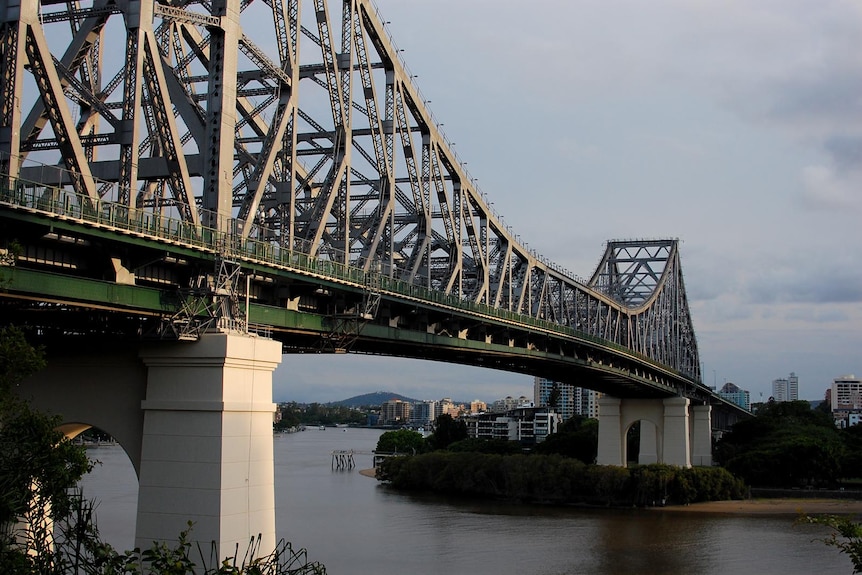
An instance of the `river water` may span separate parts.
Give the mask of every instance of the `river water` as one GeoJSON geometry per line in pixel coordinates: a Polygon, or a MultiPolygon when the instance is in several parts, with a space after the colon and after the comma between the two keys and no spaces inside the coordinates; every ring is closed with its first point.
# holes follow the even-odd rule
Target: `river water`
{"type": "MultiPolygon", "coordinates": [[[[381,431],[362,429],[310,428],[304,432],[276,436],[274,444],[278,533],[296,548],[306,547],[309,559],[324,564],[329,575],[483,574],[556,575],[597,574],[752,574],[778,573],[785,575],[852,573],[849,559],[815,539],[829,533],[818,526],[795,526],[793,516],[734,516],[650,510],[592,510],[512,505],[483,501],[475,502],[393,492],[373,479],[358,474],[358,469],[371,467],[371,455],[356,455],[357,468],[350,471],[332,471],[330,453],[335,449],[373,450],[381,431]]],[[[137,483],[132,466],[120,447],[110,446],[92,450],[90,455],[102,462],[84,481],[85,494],[98,500],[97,520],[105,539],[123,550],[133,546],[137,483]]]]}

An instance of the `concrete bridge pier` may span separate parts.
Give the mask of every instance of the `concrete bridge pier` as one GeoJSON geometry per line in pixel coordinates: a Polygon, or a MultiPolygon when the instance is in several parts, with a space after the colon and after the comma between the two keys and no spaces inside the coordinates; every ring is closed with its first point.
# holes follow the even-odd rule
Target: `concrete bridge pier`
{"type": "Polygon", "coordinates": [[[149,547],[154,540],[174,541],[190,520],[195,523],[190,539],[200,541],[206,553],[212,541],[217,542],[219,559],[234,552],[238,544],[240,554],[244,554],[251,538],[261,534],[260,551],[268,555],[275,547],[275,502],[274,493],[272,372],[281,360],[281,344],[275,341],[241,334],[206,333],[195,344],[151,347],[139,354],[148,371],[146,397],[140,406],[144,412],[135,546],[149,547]]]}
{"type": "Polygon", "coordinates": [[[71,438],[93,425],[112,435],[125,450],[139,477],[139,492],[135,545],[147,549],[157,540],[173,543],[191,520],[195,523],[189,538],[208,553],[212,542],[217,542],[217,556],[245,552],[251,539],[261,534],[260,553],[269,554],[276,546],[272,420],[275,406],[272,400],[272,373],[282,358],[280,342],[239,333],[205,333],[198,342],[163,342],[138,348],[138,344],[49,351],[48,367],[22,384],[20,393],[38,408],[64,417],[62,430],[71,438]]]}
{"type": "Polygon", "coordinates": [[[691,424],[692,430],[692,464],[695,466],[712,466],[712,407],[709,405],[693,405],[691,408],[692,420],[691,424]]]}
{"type": "Polygon", "coordinates": [[[691,467],[693,459],[696,465],[711,465],[710,406],[691,406],[688,398],[674,397],[662,399],[621,399],[603,395],[599,400],[599,433],[597,464],[625,466],[627,461],[626,438],[628,430],[636,422],[641,421],[640,450],[639,463],[662,463],[684,467],[691,467]]]}

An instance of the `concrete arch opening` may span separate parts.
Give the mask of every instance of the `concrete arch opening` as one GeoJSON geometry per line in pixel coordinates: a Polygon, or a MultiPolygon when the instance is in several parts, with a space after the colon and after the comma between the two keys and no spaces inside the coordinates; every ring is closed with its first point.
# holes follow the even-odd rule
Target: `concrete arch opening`
{"type": "Polygon", "coordinates": [[[707,405],[692,405],[689,399],[682,397],[670,397],[662,399],[625,399],[603,396],[599,401],[599,438],[597,464],[626,466],[628,459],[627,440],[630,429],[639,421],[638,463],[661,463],[685,467],[711,465],[711,407],[707,405]]]}
{"type": "Polygon", "coordinates": [[[647,419],[640,419],[631,423],[627,428],[624,446],[625,451],[624,458],[627,465],[637,464],[644,465],[656,463],[660,460],[661,448],[663,439],[661,431],[661,426],[654,421],[647,419]]]}
{"type": "Polygon", "coordinates": [[[127,448],[109,432],[89,424],[78,422],[68,422],[59,426],[58,430],[65,434],[70,440],[83,442],[86,447],[89,459],[95,463],[92,470],[83,477],[78,485],[85,501],[92,502],[97,526],[102,540],[119,550],[132,549],[135,545],[135,530],[136,504],[139,488],[138,476],[127,448]]]}

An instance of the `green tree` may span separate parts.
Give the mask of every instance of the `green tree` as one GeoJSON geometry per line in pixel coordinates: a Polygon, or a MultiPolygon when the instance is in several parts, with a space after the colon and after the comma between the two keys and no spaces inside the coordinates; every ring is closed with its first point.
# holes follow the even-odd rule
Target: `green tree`
{"type": "Polygon", "coordinates": [[[447,448],[449,451],[507,455],[522,453],[522,447],[520,442],[501,439],[492,439],[468,438],[451,443],[447,448]]]}
{"type": "Polygon", "coordinates": [[[454,442],[466,439],[468,435],[466,425],[464,421],[454,419],[450,414],[442,414],[436,419],[434,432],[429,439],[432,448],[436,450],[445,449],[454,442]]]}
{"type": "Polygon", "coordinates": [[[561,425],[557,432],[549,436],[541,443],[536,446],[535,452],[542,454],[557,454],[577,459],[588,464],[592,463],[596,460],[598,439],[598,420],[575,415],[561,425]]]}
{"type": "Polygon", "coordinates": [[[406,429],[384,432],[378,440],[376,451],[384,453],[398,453],[411,454],[426,452],[426,442],[421,433],[406,429]]]}
{"type": "Polygon", "coordinates": [[[855,425],[842,430],[840,432],[845,448],[845,454],[842,463],[842,477],[846,479],[862,479],[862,425],[855,425]]]}
{"type": "Polygon", "coordinates": [[[836,547],[842,553],[847,554],[853,565],[853,574],[862,573],[862,525],[853,521],[849,517],[829,516],[802,516],[799,521],[803,523],[815,524],[828,526],[834,530],[831,535],[823,540],[825,544],[836,547]]]}
{"type": "Polygon", "coordinates": [[[759,410],[757,417],[741,421],[717,444],[715,452],[716,460],[727,469],[753,486],[790,487],[827,485],[836,483],[842,475],[842,463],[846,450],[845,442],[828,415],[811,409],[807,401],[768,403],[759,410]]]}
{"type": "Polygon", "coordinates": [[[19,397],[17,391],[22,382],[45,365],[44,350],[29,345],[23,332],[15,327],[0,328],[0,527],[0,572],[9,573],[45,572],[52,564],[50,524],[70,514],[76,500],[70,491],[91,467],[83,447],[73,445],[57,428],[61,422],[59,418],[41,414],[19,397]]]}
{"type": "Polygon", "coordinates": [[[29,376],[44,368],[45,364],[45,355],[43,349],[33,347],[27,340],[24,333],[19,328],[12,326],[0,327],[0,402],[12,399],[12,390],[29,376]]]}

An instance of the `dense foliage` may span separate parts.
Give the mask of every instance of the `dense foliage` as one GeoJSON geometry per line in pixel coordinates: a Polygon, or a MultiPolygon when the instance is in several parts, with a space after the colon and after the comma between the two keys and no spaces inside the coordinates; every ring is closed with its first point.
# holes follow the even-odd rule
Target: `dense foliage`
{"type": "Polygon", "coordinates": [[[427,444],[425,439],[421,433],[407,429],[396,430],[384,432],[378,439],[376,451],[382,453],[393,453],[412,454],[427,452],[427,444]]]}
{"type": "Polygon", "coordinates": [[[459,419],[455,419],[449,414],[442,414],[436,418],[433,434],[427,439],[431,449],[445,449],[455,442],[467,439],[468,435],[466,425],[464,421],[459,419]]]}
{"type": "Polygon", "coordinates": [[[524,452],[520,442],[498,439],[488,439],[468,438],[450,444],[446,449],[451,452],[466,452],[507,455],[520,453],[524,452]]]}
{"type": "Polygon", "coordinates": [[[739,422],[716,446],[715,457],[720,464],[753,486],[786,487],[829,486],[838,482],[841,477],[857,473],[861,460],[858,454],[854,457],[853,439],[858,443],[859,434],[841,432],[836,428],[831,417],[820,411],[811,410],[808,401],[768,403],[758,412],[757,417],[739,422]]]}
{"type": "Polygon", "coordinates": [[[45,365],[44,351],[30,345],[22,331],[14,327],[0,328],[0,527],[0,573],[48,573],[42,564],[50,554],[50,522],[61,520],[72,512],[74,500],[69,491],[91,467],[83,447],[74,446],[57,428],[61,420],[40,413],[19,397],[19,389],[22,382],[45,365]]]}
{"type": "Polygon", "coordinates": [[[337,424],[366,425],[368,417],[367,410],[358,409],[344,406],[333,406],[319,403],[301,404],[294,402],[289,402],[279,407],[281,419],[275,426],[276,430],[286,429],[303,425],[333,425],[337,424]]]}
{"type": "Polygon", "coordinates": [[[557,432],[547,437],[545,441],[535,446],[535,452],[541,454],[557,454],[577,459],[585,464],[594,463],[597,455],[598,435],[598,420],[588,418],[583,416],[575,415],[563,423],[557,432]]]}
{"type": "Polygon", "coordinates": [[[20,517],[41,517],[46,514],[55,519],[69,513],[71,503],[68,491],[92,467],[83,448],[73,445],[56,429],[60,422],[59,418],[45,415],[33,409],[13,391],[18,389],[22,382],[45,365],[44,351],[30,346],[21,330],[13,327],[0,328],[0,463],[0,524],[8,524],[20,517]]]}
{"type": "Polygon", "coordinates": [[[378,478],[398,489],[432,491],[444,494],[475,497],[502,498],[527,502],[616,506],[675,504],[684,504],[701,501],[741,498],[744,494],[744,484],[722,468],[681,468],[663,465],[636,466],[631,468],[609,466],[587,465],[577,459],[554,455],[507,455],[436,451],[422,455],[388,458],[378,470],[378,478]]]}

